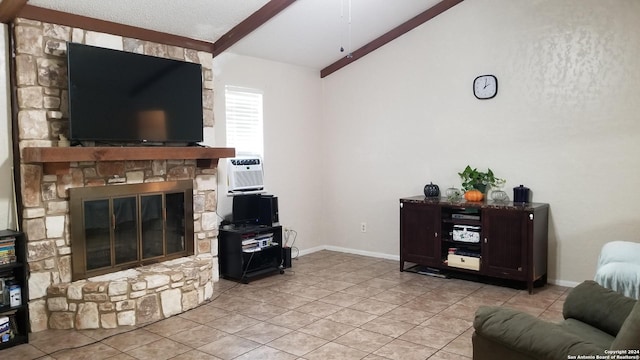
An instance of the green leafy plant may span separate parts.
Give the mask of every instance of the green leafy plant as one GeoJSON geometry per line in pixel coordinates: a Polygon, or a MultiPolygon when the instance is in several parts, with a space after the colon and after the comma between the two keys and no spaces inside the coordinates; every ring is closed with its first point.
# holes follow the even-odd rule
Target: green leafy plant
{"type": "Polygon", "coordinates": [[[488,168],[486,172],[482,172],[477,170],[477,168],[472,168],[467,165],[463,172],[458,173],[461,179],[463,189],[466,191],[473,189],[479,190],[484,193],[488,187],[494,187],[500,184],[504,184],[505,180],[495,177],[495,176],[492,170],[488,168]]]}

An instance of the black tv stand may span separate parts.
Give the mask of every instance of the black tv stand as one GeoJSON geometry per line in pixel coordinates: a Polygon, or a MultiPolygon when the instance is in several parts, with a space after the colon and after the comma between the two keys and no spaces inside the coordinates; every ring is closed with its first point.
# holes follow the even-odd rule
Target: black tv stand
{"type": "Polygon", "coordinates": [[[284,271],[282,264],[282,226],[252,225],[250,226],[225,226],[219,233],[219,268],[221,276],[226,279],[242,282],[246,284],[255,279],[279,273],[283,275],[284,271]],[[263,246],[257,245],[253,246],[253,240],[259,241],[260,238],[267,237],[271,234],[271,243],[263,246]]]}

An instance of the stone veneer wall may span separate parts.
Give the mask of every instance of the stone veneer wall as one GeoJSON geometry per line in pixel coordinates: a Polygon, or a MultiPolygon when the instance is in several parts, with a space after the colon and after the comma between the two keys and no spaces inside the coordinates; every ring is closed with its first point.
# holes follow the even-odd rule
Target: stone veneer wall
{"type": "Polygon", "coordinates": [[[213,265],[218,266],[210,257],[194,257],[186,257],[160,263],[96,277],[71,283],[60,283],[49,286],[47,290],[46,309],[49,327],[55,329],[81,329],[114,328],[120,326],[128,326],[155,321],[192,309],[213,296],[212,276],[213,265]]]}
{"type": "MultiPolygon", "coordinates": [[[[85,328],[136,324],[151,319],[144,316],[136,321],[135,316],[143,298],[160,305],[169,298],[161,292],[169,289],[174,295],[168,310],[160,312],[165,316],[176,313],[176,298],[185,299],[182,311],[193,306],[193,294],[198,294],[199,304],[212,294],[204,288],[218,279],[217,262],[216,169],[199,169],[194,160],[149,161],[73,162],[68,173],[60,175],[44,174],[42,164],[28,164],[21,161],[21,184],[23,212],[22,230],[27,234],[28,262],[31,272],[29,282],[29,308],[32,332],[41,331],[51,326],[85,328]],[[82,282],[82,286],[71,282],[71,250],[70,243],[68,189],[72,187],[99,186],[115,186],[119,184],[177,180],[194,179],[194,236],[196,257],[191,258],[192,266],[160,266],[139,272],[134,278],[116,277],[113,282],[95,281],[82,282]],[[94,308],[105,321],[83,321],[83,309],[91,309],[91,319],[95,318],[94,308]],[[51,321],[51,313],[65,312],[63,321],[51,321]],[[169,272],[169,278],[150,274],[154,272],[169,272]],[[195,267],[201,269],[196,277],[191,269],[195,267]],[[210,276],[202,274],[202,269],[212,272],[210,276]],[[146,281],[153,285],[141,285],[146,281]]],[[[15,41],[19,147],[55,147],[60,134],[68,137],[68,105],[66,51],[67,41],[199,63],[203,66],[203,85],[204,127],[213,127],[213,87],[212,54],[204,52],[26,19],[16,19],[15,24],[15,41]]]]}

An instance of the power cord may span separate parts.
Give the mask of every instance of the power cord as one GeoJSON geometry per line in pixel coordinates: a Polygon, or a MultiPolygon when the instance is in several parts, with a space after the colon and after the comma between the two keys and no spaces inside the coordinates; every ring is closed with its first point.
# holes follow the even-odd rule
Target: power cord
{"type": "Polygon", "coordinates": [[[298,235],[297,231],[289,228],[285,228],[284,233],[284,246],[286,247],[290,247],[292,251],[292,259],[297,259],[299,255],[299,249],[296,247],[294,245],[296,241],[298,235]],[[291,237],[292,235],[293,239],[290,246],[289,245],[289,241],[291,237]],[[293,256],[293,253],[295,249],[295,256],[293,256]]]}
{"type": "Polygon", "coordinates": [[[220,222],[220,226],[221,228],[225,225],[231,224],[231,221],[226,219],[222,216],[216,211],[215,210],[215,215],[216,215],[220,222]]]}

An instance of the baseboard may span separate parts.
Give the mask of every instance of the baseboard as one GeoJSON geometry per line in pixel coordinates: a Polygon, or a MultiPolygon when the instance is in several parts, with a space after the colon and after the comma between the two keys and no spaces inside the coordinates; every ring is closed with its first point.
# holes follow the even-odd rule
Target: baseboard
{"type": "Polygon", "coordinates": [[[564,280],[558,279],[548,279],[548,283],[559,286],[568,287],[572,288],[575,287],[581,283],[582,282],[577,282],[564,280]]]}
{"type": "MultiPolygon", "coordinates": [[[[310,254],[319,251],[326,250],[359,255],[367,256],[377,258],[399,261],[399,255],[394,255],[376,252],[367,251],[335,246],[329,245],[323,245],[299,251],[299,256],[310,254]]],[[[554,285],[567,287],[574,288],[582,282],[571,281],[559,279],[548,279],[548,283],[554,285]]]]}
{"type": "MultiPolygon", "coordinates": [[[[298,255],[299,256],[307,255],[315,252],[325,250],[326,248],[326,246],[316,246],[318,247],[308,248],[310,249],[299,250],[298,255]]],[[[291,254],[295,259],[296,255],[295,252],[291,254]]]]}
{"type": "Polygon", "coordinates": [[[352,254],[367,256],[377,258],[392,260],[399,261],[399,255],[392,255],[383,253],[367,251],[348,248],[333,246],[325,246],[326,250],[352,254]]]}
{"type": "Polygon", "coordinates": [[[299,256],[307,255],[316,252],[324,250],[339,252],[344,253],[360,255],[377,258],[399,261],[399,256],[376,252],[373,252],[355,249],[326,245],[319,246],[299,251],[299,256]]]}

